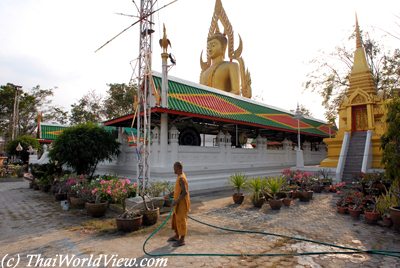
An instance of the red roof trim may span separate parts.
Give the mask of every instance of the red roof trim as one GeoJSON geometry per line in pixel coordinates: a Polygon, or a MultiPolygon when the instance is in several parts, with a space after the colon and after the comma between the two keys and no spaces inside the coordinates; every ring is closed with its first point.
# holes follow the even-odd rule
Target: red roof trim
{"type": "Polygon", "coordinates": [[[133,118],[133,114],[129,114],[118,118],[112,119],[104,122],[104,125],[107,126],[122,122],[128,120],[132,120],[133,118]]]}
{"type": "Polygon", "coordinates": [[[53,140],[43,139],[38,139],[39,143],[44,144],[49,144],[53,142],[53,140]]]}

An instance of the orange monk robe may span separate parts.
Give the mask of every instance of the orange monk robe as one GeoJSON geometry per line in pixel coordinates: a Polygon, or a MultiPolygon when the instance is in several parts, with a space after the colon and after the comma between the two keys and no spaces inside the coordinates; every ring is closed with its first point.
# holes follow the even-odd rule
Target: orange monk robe
{"type": "Polygon", "coordinates": [[[183,172],[181,175],[178,175],[175,186],[174,193],[174,200],[178,199],[182,191],[180,183],[180,180],[182,180],[187,193],[184,198],[180,200],[174,208],[172,219],[172,229],[177,233],[179,237],[187,235],[187,216],[189,212],[190,208],[190,198],[187,179],[186,180],[186,176],[183,172]]]}

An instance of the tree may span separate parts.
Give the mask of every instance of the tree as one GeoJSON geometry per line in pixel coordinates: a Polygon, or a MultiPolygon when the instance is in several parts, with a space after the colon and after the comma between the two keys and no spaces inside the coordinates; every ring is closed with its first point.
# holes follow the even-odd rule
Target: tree
{"type": "MultiPolygon", "coordinates": [[[[325,116],[328,121],[333,122],[337,116],[337,111],[349,85],[349,80],[351,69],[353,65],[354,39],[356,35],[352,34],[349,39],[353,47],[349,49],[344,45],[336,47],[332,53],[324,53],[319,57],[313,59],[310,63],[315,66],[314,70],[307,75],[308,80],[304,84],[305,89],[317,92],[321,95],[323,99],[322,103],[326,111],[325,116]]],[[[383,89],[387,96],[393,95],[393,90],[400,87],[400,49],[395,49],[394,51],[384,50],[383,46],[374,40],[366,33],[364,36],[364,46],[368,62],[371,68],[374,79],[378,90],[383,89]]]]}
{"type": "Polygon", "coordinates": [[[102,96],[96,94],[94,90],[92,90],[81,98],[78,102],[71,105],[71,113],[70,120],[71,124],[79,124],[86,123],[90,122],[97,123],[101,122],[104,118],[104,110],[102,106],[102,96]]]}
{"type": "Polygon", "coordinates": [[[112,134],[108,132],[104,129],[92,123],[86,123],[65,129],[57,138],[53,143],[53,148],[50,150],[49,155],[52,160],[62,164],[66,164],[72,167],[77,174],[88,174],[92,176],[94,173],[98,163],[105,160],[111,161],[113,156],[119,154],[119,144],[115,139],[112,134]]]}
{"type": "Polygon", "coordinates": [[[387,178],[391,179],[392,181],[396,179],[400,181],[400,97],[396,97],[390,101],[387,106],[388,110],[387,117],[386,116],[387,129],[386,133],[381,137],[383,153],[382,162],[385,166],[385,171],[387,178]]]}
{"type": "Polygon", "coordinates": [[[7,154],[11,156],[14,155],[19,156],[21,160],[26,164],[29,160],[29,154],[28,150],[30,145],[32,148],[37,150],[40,149],[40,145],[36,138],[26,135],[24,136],[20,136],[16,139],[7,143],[6,150],[7,154]],[[19,143],[22,147],[22,151],[17,151],[17,147],[19,143]]]}
{"type": "Polygon", "coordinates": [[[128,85],[124,84],[108,84],[109,88],[107,92],[107,96],[105,99],[103,104],[106,118],[109,119],[120,117],[127,114],[132,113],[132,109],[134,100],[134,98],[137,94],[137,85],[128,85]]]}
{"type": "MultiPolygon", "coordinates": [[[[39,85],[28,91],[20,90],[19,98],[18,121],[16,125],[19,135],[32,135],[36,130],[36,119],[39,111],[43,113],[43,120],[61,121],[65,123],[66,115],[65,117],[66,112],[61,109],[63,108],[56,107],[51,105],[52,100],[50,99],[53,95],[53,89],[41,89],[39,85]]],[[[12,131],[12,127],[14,107],[14,103],[16,88],[11,84],[10,84],[0,86],[0,134],[2,133],[6,137],[6,141],[10,139],[12,131]]]]}

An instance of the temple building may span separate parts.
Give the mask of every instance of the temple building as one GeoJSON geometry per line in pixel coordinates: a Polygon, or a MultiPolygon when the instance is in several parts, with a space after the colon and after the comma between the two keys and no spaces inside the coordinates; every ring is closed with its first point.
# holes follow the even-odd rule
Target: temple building
{"type": "MultiPolygon", "coordinates": [[[[246,69],[242,55],[243,43],[239,35],[239,45],[234,50],[233,30],[220,0],[216,0],[215,8],[207,40],[207,61],[200,60],[201,69],[200,83],[187,81],[168,75],[168,41],[165,26],[163,37],[159,42],[162,49],[162,73],[150,72],[146,81],[150,88],[151,137],[147,140],[142,137],[138,141],[136,130],[131,129],[143,115],[134,113],[106,121],[103,125],[115,128],[117,138],[121,143],[121,154],[110,163],[105,162],[98,165],[96,173],[116,174],[133,178],[138,178],[138,161],[141,156],[141,147],[144,142],[150,146],[149,162],[151,180],[173,180],[175,176],[172,169],[174,161],[182,161],[190,183],[191,191],[214,190],[227,187],[229,176],[237,172],[241,172],[249,176],[263,176],[280,174],[283,169],[299,165],[299,152],[302,160],[301,165],[318,165],[326,156],[326,149],[323,139],[335,134],[335,129],[325,122],[311,117],[295,117],[295,113],[252,100],[250,72],[246,69]],[[230,60],[224,60],[226,54],[230,60]]],[[[45,136],[45,132],[59,133],[44,124],[41,139],[51,139],[53,136],[45,136]]]]}
{"type": "Polygon", "coordinates": [[[336,168],[336,178],[345,180],[350,179],[362,172],[366,172],[371,169],[379,169],[383,168],[381,163],[382,155],[380,138],[386,131],[385,115],[386,111],[383,91],[377,91],[370,67],[367,61],[365,51],[362,42],[357,18],[356,21],[356,49],[354,55],[354,61],[349,80],[350,84],[343,100],[339,108],[339,128],[335,138],[326,138],[324,141],[328,148],[328,157],[321,162],[320,166],[325,167],[336,168]]]}
{"type": "MultiPolygon", "coordinates": [[[[159,42],[162,48],[163,73],[152,72],[148,79],[152,94],[151,109],[150,176],[152,180],[163,180],[174,177],[172,169],[174,161],[182,161],[189,179],[192,190],[216,189],[227,185],[227,178],[235,172],[241,172],[251,176],[262,176],[279,174],[285,168],[296,166],[299,152],[301,153],[302,165],[318,165],[326,156],[326,149],[323,140],[336,132],[326,122],[310,117],[296,118],[293,112],[288,111],[252,100],[250,72],[246,69],[242,55],[243,43],[239,35],[239,43],[235,51],[233,28],[222,5],[221,0],[216,1],[207,39],[207,61],[200,60],[201,71],[199,84],[167,75],[168,46],[170,42],[167,38],[165,26],[163,37],[159,42]],[[228,60],[224,60],[227,54],[228,60]]],[[[132,177],[137,173],[137,164],[140,148],[126,146],[123,139],[122,152],[116,161],[99,165],[97,172],[116,173],[132,177]]],[[[105,126],[126,127],[132,126],[137,121],[134,113],[104,122],[105,126]]]]}

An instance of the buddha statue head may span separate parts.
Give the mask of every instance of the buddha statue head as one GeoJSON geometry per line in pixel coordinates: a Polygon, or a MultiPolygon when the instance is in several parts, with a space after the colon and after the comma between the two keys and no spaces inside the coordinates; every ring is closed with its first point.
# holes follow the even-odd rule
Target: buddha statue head
{"type": "Polygon", "coordinates": [[[227,39],[224,34],[217,32],[211,36],[207,39],[207,53],[210,58],[213,59],[218,58],[216,57],[222,56],[222,58],[224,58],[227,46],[227,39]]]}

